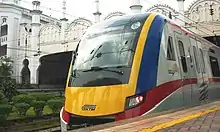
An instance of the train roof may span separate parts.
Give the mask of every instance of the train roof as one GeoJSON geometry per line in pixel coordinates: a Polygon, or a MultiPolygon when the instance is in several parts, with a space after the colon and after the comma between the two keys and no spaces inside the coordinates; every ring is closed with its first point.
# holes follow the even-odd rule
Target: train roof
{"type": "MultiPolygon", "coordinates": [[[[193,37],[201,41],[205,42],[205,43],[213,46],[219,49],[220,51],[220,47],[217,46],[209,41],[205,39],[199,35],[183,27],[173,20],[162,14],[157,13],[153,12],[142,12],[140,13],[128,14],[121,16],[117,16],[104,21],[94,25],[93,27],[99,26],[103,27],[103,24],[104,26],[107,22],[109,25],[109,23],[113,24],[114,23],[115,25],[114,21],[124,20],[124,21],[132,19],[138,19],[142,20],[147,19],[147,17],[151,14],[155,14],[159,16],[161,16],[161,18],[165,20],[170,24],[186,33],[192,37],[193,37]]],[[[116,24],[118,24],[117,21],[116,24]]]]}
{"type": "Polygon", "coordinates": [[[220,47],[217,46],[211,42],[205,39],[196,33],[189,30],[184,27],[183,27],[177,23],[173,20],[169,18],[168,17],[161,14],[156,13],[156,14],[162,16],[165,20],[169,21],[167,22],[169,23],[175,27],[190,35],[190,36],[200,40],[200,41],[207,42],[205,43],[213,46],[219,49],[220,51],[220,47]]]}

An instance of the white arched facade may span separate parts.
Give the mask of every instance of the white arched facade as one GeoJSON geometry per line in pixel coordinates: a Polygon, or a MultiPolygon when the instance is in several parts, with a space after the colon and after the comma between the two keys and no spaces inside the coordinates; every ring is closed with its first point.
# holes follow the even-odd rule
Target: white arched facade
{"type": "MultiPolygon", "coordinates": [[[[218,0],[198,0],[194,2],[193,2],[184,13],[185,16],[183,20],[180,21],[185,21],[186,23],[185,27],[190,30],[204,37],[210,36],[214,36],[215,33],[217,36],[220,35],[220,1],[218,0]],[[214,14],[211,17],[210,12],[210,5],[212,5],[213,11],[214,14]]],[[[179,12],[167,5],[158,4],[151,7],[146,10],[148,12],[154,12],[162,14],[168,17],[169,17],[169,12],[170,12],[174,21],[179,22],[179,17],[180,19],[179,12]]]]}
{"type": "Polygon", "coordinates": [[[188,10],[185,13],[186,17],[191,18],[187,20],[187,24],[186,27],[190,30],[204,37],[217,35],[218,37],[220,34],[220,1],[218,0],[197,0],[189,6],[188,10]],[[212,5],[213,13],[213,15],[210,15],[210,5],[212,5]]]}
{"type": "MultiPolygon", "coordinates": [[[[218,0],[197,0],[197,1],[191,4],[186,12],[187,15],[186,16],[190,18],[196,22],[207,22],[220,21],[220,1],[218,0]],[[210,5],[212,5],[213,11],[214,13],[212,17],[210,14],[210,5]]],[[[193,23],[192,21],[191,23],[193,23]]]]}
{"type": "Polygon", "coordinates": [[[86,19],[82,18],[77,18],[79,19],[74,20],[68,27],[66,31],[66,34],[67,40],[72,41],[79,40],[79,38],[83,35],[87,28],[91,26],[92,24],[92,22],[86,19]]]}
{"type": "Polygon", "coordinates": [[[40,44],[50,42],[55,42],[60,40],[60,27],[54,24],[48,24],[44,25],[41,29],[39,35],[40,33],[40,44]]]}
{"type": "MultiPolygon", "coordinates": [[[[84,18],[80,18],[76,19],[72,22],[68,24],[67,22],[67,27],[65,28],[64,37],[64,42],[62,41],[63,39],[61,35],[61,31],[62,27],[52,23],[47,24],[41,27],[40,32],[40,38],[39,36],[40,42],[40,50],[45,53],[48,54],[50,54],[60,52],[70,51],[75,50],[76,45],[83,34],[86,30],[86,29],[92,25],[92,23],[91,21],[84,18]]],[[[44,55],[46,54],[42,54],[42,56],[44,55]]]]}

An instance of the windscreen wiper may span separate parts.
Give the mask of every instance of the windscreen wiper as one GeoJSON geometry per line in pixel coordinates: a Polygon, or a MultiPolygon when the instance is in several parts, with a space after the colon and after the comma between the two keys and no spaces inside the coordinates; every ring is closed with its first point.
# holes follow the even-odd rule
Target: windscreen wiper
{"type": "Polygon", "coordinates": [[[112,72],[119,73],[117,74],[123,75],[123,71],[116,70],[112,70],[108,69],[110,67],[100,67],[97,66],[93,67],[89,68],[91,69],[85,70],[82,72],[96,71],[102,70],[112,72]]]}

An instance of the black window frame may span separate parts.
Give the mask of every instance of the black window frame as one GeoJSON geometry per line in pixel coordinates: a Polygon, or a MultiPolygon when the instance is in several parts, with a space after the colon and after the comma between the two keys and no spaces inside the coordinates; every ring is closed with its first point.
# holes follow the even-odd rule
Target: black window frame
{"type": "Polygon", "coordinates": [[[183,72],[186,73],[188,72],[188,69],[185,55],[185,51],[183,43],[181,40],[178,40],[178,46],[179,48],[180,56],[182,67],[183,72]]]}
{"type": "Polygon", "coordinates": [[[170,36],[168,36],[167,45],[167,54],[166,59],[172,61],[176,61],[175,50],[173,44],[173,38],[170,36]]]}

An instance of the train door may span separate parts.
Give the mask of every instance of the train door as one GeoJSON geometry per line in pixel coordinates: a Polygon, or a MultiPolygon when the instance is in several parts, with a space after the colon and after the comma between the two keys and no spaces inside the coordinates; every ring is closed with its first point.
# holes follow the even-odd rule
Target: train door
{"type": "Polygon", "coordinates": [[[204,55],[205,51],[203,49],[205,48],[202,48],[202,43],[199,41],[197,41],[198,51],[198,57],[200,65],[200,72],[202,79],[201,78],[200,83],[198,87],[199,87],[200,93],[199,98],[200,96],[199,100],[202,101],[202,102],[207,100],[208,98],[208,81],[209,83],[208,76],[206,70],[204,55]]]}
{"type": "Polygon", "coordinates": [[[197,83],[196,83],[193,85],[192,98],[193,96],[192,100],[193,104],[197,104],[200,103],[201,98],[200,97],[200,91],[199,87],[202,86],[204,81],[203,80],[203,76],[201,72],[201,65],[199,59],[199,55],[198,46],[199,48],[198,44],[199,44],[196,39],[195,39],[191,37],[190,38],[191,50],[192,54],[192,58],[194,66],[196,73],[195,79],[197,83]]]}
{"type": "Polygon", "coordinates": [[[189,69],[190,67],[188,59],[189,54],[188,52],[188,48],[190,47],[189,43],[189,39],[187,42],[187,37],[184,33],[175,31],[174,33],[175,35],[175,40],[177,52],[178,58],[180,69],[180,71],[182,83],[181,82],[182,87],[181,90],[182,88],[183,100],[182,98],[183,104],[184,106],[189,105],[191,101],[191,86],[189,82],[189,85],[184,85],[191,79],[189,79],[191,75],[190,76],[189,69]]]}
{"type": "Polygon", "coordinates": [[[188,46],[186,45],[184,45],[184,38],[183,40],[184,36],[183,37],[182,33],[176,31],[174,32],[175,34],[175,41],[176,45],[177,53],[179,60],[180,71],[181,75],[181,79],[183,80],[187,78],[188,78],[188,66],[187,61],[186,57],[187,58],[185,50],[188,46]]]}

